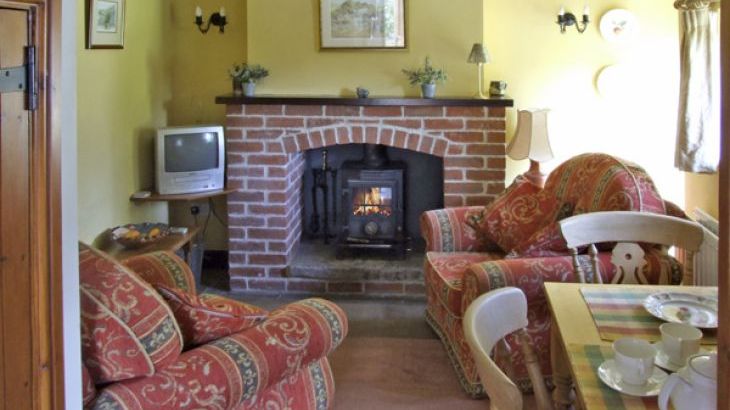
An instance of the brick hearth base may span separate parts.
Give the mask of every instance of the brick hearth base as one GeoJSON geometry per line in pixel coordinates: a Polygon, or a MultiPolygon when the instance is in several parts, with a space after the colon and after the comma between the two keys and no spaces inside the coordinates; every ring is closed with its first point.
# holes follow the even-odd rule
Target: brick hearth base
{"type": "Polygon", "coordinates": [[[444,159],[444,202],[448,207],[485,204],[504,189],[505,169],[505,107],[513,105],[511,100],[424,100],[418,99],[378,100],[298,98],[253,98],[219,97],[216,102],[227,104],[226,136],[227,140],[227,187],[239,190],[228,199],[229,245],[229,271],[232,290],[242,291],[282,293],[339,294],[363,294],[385,296],[422,295],[424,291],[422,280],[313,279],[288,277],[288,268],[299,245],[302,228],[301,184],[305,165],[304,154],[306,150],[341,144],[362,143],[380,144],[430,154],[444,159]]]}

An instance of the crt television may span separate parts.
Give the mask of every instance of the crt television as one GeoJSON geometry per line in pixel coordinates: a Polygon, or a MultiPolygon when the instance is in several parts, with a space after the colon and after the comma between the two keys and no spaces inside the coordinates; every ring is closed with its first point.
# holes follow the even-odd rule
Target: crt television
{"type": "Polygon", "coordinates": [[[157,130],[156,143],[156,187],[159,194],[175,194],[192,193],[223,189],[224,185],[225,153],[224,131],[222,126],[187,126],[161,128],[157,130]]]}

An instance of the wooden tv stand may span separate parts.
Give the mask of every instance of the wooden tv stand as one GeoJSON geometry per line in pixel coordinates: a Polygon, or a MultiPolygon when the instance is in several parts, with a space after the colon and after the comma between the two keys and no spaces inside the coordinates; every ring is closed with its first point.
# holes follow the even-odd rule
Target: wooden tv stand
{"type": "Polygon", "coordinates": [[[236,191],[235,189],[222,189],[224,190],[209,191],[196,193],[163,195],[155,193],[145,198],[138,198],[130,197],[130,200],[134,202],[155,202],[178,201],[193,201],[227,195],[236,191]]]}

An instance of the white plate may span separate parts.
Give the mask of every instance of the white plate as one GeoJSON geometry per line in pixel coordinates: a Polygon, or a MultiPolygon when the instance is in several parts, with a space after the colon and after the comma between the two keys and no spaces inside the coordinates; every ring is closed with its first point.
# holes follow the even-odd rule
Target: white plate
{"type": "Polygon", "coordinates": [[[643,304],[645,308],[649,313],[658,318],[669,322],[690,324],[689,325],[700,328],[717,328],[718,324],[718,308],[716,299],[686,293],[674,292],[662,292],[649,295],[645,300],[643,304]]]}
{"type": "Polygon", "coordinates": [[[623,9],[612,9],[605,13],[601,18],[599,28],[602,36],[606,41],[613,42],[622,42],[632,39],[638,32],[638,21],[634,14],[627,10],[623,9]]]}
{"type": "MultiPolygon", "coordinates": [[[[675,372],[685,366],[683,365],[677,365],[670,361],[668,355],[664,352],[662,343],[663,342],[659,341],[653,344],[653,345],[657,351],[655,358],[655,364],[660,367],[669,371],[675,372]]],[[[709,352],[709,351],[701,347],[697,354],[705,354],[709,352]]]]}
{"type": "Polygon", "coordinates": [[[621,376],[615,367],[615,363],[613,359],[609,359],[600,365],[597,372],[599,377],[606,385],[615,390],[627,395],[639,397],[649,397],[658,395],[664,383],[668,377],[667,373],[657,367],[653,367],[653,372],[646,384],[640,386],[624,383],[621,376]]]}

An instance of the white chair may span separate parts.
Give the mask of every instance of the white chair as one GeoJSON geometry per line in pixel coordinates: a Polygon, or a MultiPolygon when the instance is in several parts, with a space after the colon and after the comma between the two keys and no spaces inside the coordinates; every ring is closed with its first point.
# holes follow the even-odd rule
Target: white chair
{"type": "Polygon", "coordinates": [[[561,232],[573,257],[574,269],[577,281],[586,282],[585,274],[579,263],[578,256],[578,248],[588,246],[594,283],[602,283],[597,256],[598,252],[595,244],[600,243],[618,242],[613,250],[611,262],[619,269],[612,282],[616,283],[648,283],[641,270],[645,262],[643,249],[636,243],[640,242],[663,245],[665,251],[670,247],[674,246],[684,251],[684,273],[682,283],[690,286],[694,285],[693,265],[694,255],[700,248],[704,239],[703,227],[695,222],[679,218],[651,213],[627,211],[612,211],[610,212],[596,212],[577,215],[559,221],[561,232]]]}
{"type": "MultiPolygon", "coordinates": [[[[494,350],[496,355],[506,354],[509,349],[504,337],[515,332],[518,339],[535,395],[538,410],[553,409],[542,375],[537,358],[530,344],[531,340],[524,328],[528,325],[526,296],[519,288],[507,287],[488,292],[475,299],[466,310],[463,320],[463,324],[466,340],[471,349],[481,381],[488,395],[492,409],[507,410],[523,410],[523,398],[520,390],[514,383],[496,364],[489,355],[494,350]]],[[[504,359],[509,360],[509,354],[504,359]]]]}

